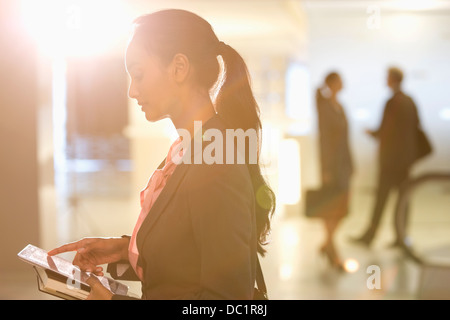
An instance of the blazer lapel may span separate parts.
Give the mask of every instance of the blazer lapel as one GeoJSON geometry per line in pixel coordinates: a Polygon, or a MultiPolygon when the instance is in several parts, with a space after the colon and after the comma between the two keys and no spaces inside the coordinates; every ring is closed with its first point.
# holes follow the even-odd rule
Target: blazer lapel
{"type": "Polygon", "coordinates": [[[137,247],[141,249],[146,236],[154,225],[162,213],[169,202],[175,195],[177,189],[188,169],[188,165],[184,164],[179,164],[175,169],[158,197],[154,203],[147,216],[143,222],[137,235],[137,247]]]}
{"type": "MultiPolygon", "coordinates": [[[[142,247],[146,237],[159,218],[163,213],[165,208],[174,196],[178,187],[183,179],[188,169],[194,163],[195,153],[203,152],[204,144],[200,150],[195,150],[194,145],[194,140],[192,139],[190,146],[191,164],[182,163],[177,166],[150,210],[147,216],[143,222],[138,232],[136,240],[139,252],[142,247]]],[[[202,126],[203,132],[208,128],[217,126],[219,119],[217,115],[202,126]]],[[[165,158],[158,168],[160,169],[165,165],[165,158]]],[[[139,255],[138,264],[141,264],[141,255],[139,255]]]]}

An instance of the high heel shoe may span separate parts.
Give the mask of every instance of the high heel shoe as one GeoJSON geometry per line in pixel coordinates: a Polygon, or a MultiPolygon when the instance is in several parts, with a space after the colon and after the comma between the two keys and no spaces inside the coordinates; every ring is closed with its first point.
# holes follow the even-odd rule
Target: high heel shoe
{"type": "Polygon", "coordinates": [[[354,237],[349,238],[349,241],[355,244],[357,244],[362,245],[366,247],[370,247],[372,241],[372,237],[366,236],[361,236],[363,237],[358,237],[354,238],[354,237]]]}
{"type": "Polygon", "coordinates": [[[338,257],[332,245],[325,245],[320,248],[320,253],[325,256],[329,263],[332,268],[340,272],[345,271],[344,267],[342,263],[338,257]]]}

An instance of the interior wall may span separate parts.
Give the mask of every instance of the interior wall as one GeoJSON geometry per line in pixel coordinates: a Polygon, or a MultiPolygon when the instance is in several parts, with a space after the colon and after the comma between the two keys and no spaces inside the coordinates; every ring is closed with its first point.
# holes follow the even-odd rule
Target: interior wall
{"type": "Polygon", "coordinates": [[[366,128],[375,129],[380,123],[385,102],[391,96],[386,84],[386,69],[392,65],[398,66],[405,71],[404,89],[416,102],[422,123],[434,146],[434,153],[416,165],[414,169],[414,175],[426,171],[450,171],[450,150],[448,146],[450,131],[449,119],[450,101],[450,93],[448,89],[450,82],[450,66],[447,61],[450,54],[450,11],[446,10],[410,11],[388,10],[381,5],[373,8],[361,6],[354,8],[305,5],[308,21],[308,53],[307,64],[310,72],[312,92],[319,86],[328,72],[334,70],[338,71],[343,78],[344,88],[340,95],[341,101],[348,115],[351,135],[351,143],[356,164],[355,185],[365,187],[375,185],[377,143],[363,132],[366,128]]]}

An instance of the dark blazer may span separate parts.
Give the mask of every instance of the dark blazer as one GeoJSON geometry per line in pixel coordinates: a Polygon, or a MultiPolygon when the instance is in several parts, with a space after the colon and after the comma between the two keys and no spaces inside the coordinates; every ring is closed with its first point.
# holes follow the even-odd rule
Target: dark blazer
{"type": "MultiPolygon", "coordinates": [[[[255,197],[249,172],[245,164],[182,164],[177,166],[143,223],[137,235],[137,246],[140,253],[138,263],[144,269],[144,279],[142,283],[142,298],[147,299],[252,299],[255,282],[256,262],[256,243],[255,197]]],[[[203,125],[203,130],[211,128],[219,129],[225,138],[226,126],[219,116],[215,116],[203,125]]],[[[113,277],[120,279],[114,270],[114,263],[107,267],[113,277]]],[[[134,272],[131,267],[124,279],[134,272]]]]}
{"type": "Polygon", "coordinates": [[[353,171],[353,162],[349,144],[348,123],[344,109],[340,104],[336,105],[329,98],[325,98],[318,89],[316,97],[316,105],[318,118],[320,162],[321,166],[322,183],[345,189],[349,187],[349,181],[353,171]],[[327,175],[329,181],[325,182],[324,179],[327,175]]]}
{"type": "Polygon", "coordinates": [[[381,171],[391,175],[401,173],[406,173],[417,158],[417,131],[419,124],[419,120],[417,108],[412,98],[402,92],[397,92],[387,101],[385,107],[381,124],[378,130],[372,133],[379,141],[379,163],[381,171]]]}

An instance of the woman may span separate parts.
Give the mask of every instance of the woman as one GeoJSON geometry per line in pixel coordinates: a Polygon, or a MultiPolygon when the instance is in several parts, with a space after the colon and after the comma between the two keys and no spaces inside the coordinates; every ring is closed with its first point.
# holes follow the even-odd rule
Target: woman
{"type": "Polygon", "coordinates": [[[318,89],[316,95],[316,104],[318,115],[318,121],[321,171],[322,181],[322,187],[330,191],[333,195],[330,201],[329,211],[323,217],[326,233],[325,241],[321,247],[320,252],[326,256],[332,266],[338,269],[343,269],[342,262],[334,244],[334,237],[336,229],[344,216],[348,213],[350,181],[353,170],[352,159],[349,145],[348,130],[348,124],[344,109],[336,97],[343,87],[341,78],[337,72],[331,72],[326,76],[324,86],[318,89]]]}
{"type": "MultiPolygon", "coordinates": [[[[200,17],[188,11],[169,9],[142,16],[135,20],[135,27],[126,52],[126,67],[131,79],[129,97],[137,100],[148,121],[153,122],[166,118],[170,118],[180,135],[168,152],[168,156],[150,178],[148,185],[141,193],[141,213],[131,236],[116,238],[87,238],[50,250],[50,255],[77,250],[73,263],[83,269],[102,276],[104,270],[98,265],[107,263],[110,274],[117,279],[142,281],[142,299],[253,299],[258,252],[263,255],[271,217],[275,207],[275,197],[262,176],[259,164],[247,161],[255,151],[259,155],[259,147],[244,150],[247,160],[244,164],[224,162],[198,161],[199,157],[230,151],[225,132],[231,129],[253,130],[259,143],[261,125],[258,107],[251,90],[245,62],[233,48],[218,40],[209,23],[200,17]],[[223,149],[217,148],[211,154],[211,145],[217,146],[219,132],[223,137],[223,149]],[[206,138],[206,130],[215,133],[216,140],[206,138]],[[119,264],[132,266],[123,272],[116,269],[119,264]],[[224,63],[222,73],[219,55],[224,63]],[[200,136],[200,149],[195,138],[200,136]],[[213,102],[210,96],[217,96],[213,102]]],[[[115,296],[92,276],[90,299],[119,299],[127,297],[115,296]]]]}

